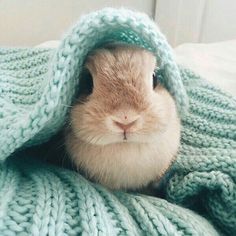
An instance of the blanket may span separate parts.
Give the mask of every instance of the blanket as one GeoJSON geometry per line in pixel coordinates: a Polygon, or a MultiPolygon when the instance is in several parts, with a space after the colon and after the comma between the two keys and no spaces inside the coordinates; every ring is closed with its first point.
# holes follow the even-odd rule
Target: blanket
{"type": "Polygon", "coordinates": [[[164,235],[205,235],[234,234],[236,229],[236,99],[215,87],[189,70],[177,65],[173,58],[172,50],[156,25],[146,15],[128,10],[107,8],[84,16],[70,29],[56,49],[42,48],[0,48],[0,229],[1,235],[164,235]],[[120,191],[111,191],[99,185],[90,182],[76,172],[44,163],[26,152],[29,147],[45,143],[62,128],[66,120],[70,106],[77,95],[79,80],[85,58],[89,52],[111,41],[137,45],[151,51],[156,57],[160,68],[158,76],[175,100],[182,123],[181,138],[181,146],[177,158],[159,187],[164,191],[164,199],[120,191]]]}

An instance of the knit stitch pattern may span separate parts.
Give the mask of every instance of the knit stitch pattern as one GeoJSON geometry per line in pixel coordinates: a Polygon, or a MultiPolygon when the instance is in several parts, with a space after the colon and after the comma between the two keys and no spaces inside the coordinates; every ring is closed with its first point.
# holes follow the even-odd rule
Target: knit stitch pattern
{"type": "Polygon", "coordinates": [[[212,86],[189,70],[177,66],[173,59],[172,50],[157,27],[146,15],[128,10],[107,8],[82,17],[68,32],[57,49],[21,48],[0,48],[0,128],[1,132],[0,143],[0,235],[78,235],[82,233],[88,235],[218,235],[217,231],[233,235],[236,231],[236,103],[234,98],[212,86]],[[58,132],[65,122],[69,107],[76,95],[80,75],[86,55],[96,48],[111,41],[118,41],[143,47],[153,52],[160,67],[159,77],[174,98],[182,120],[181,145],[178,157],[169,172],[169,176],[164,185],[167,200],[140,195],[120,192],[111,192],[100,186],[89,182],[75,172],[42,163],[21,151],[32,145],[39,145],[47,141],[58,132]],[[196,213],[183,207],[193,209],[196,213]]]}

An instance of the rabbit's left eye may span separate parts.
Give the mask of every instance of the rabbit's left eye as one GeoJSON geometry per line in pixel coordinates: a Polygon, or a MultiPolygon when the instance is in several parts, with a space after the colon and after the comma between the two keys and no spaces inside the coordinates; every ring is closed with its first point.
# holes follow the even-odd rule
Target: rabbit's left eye
{"type": "Polygon", "coordinates": [[[84,69],[82,72],[81,76],[80,77],[78,89],[78,94],[89,95],[93,92],[93,80],[92,76],[89,72],[88,70],[84,69]]]}
{"type": "Polygon", "coordinates": [[[157,73],[153,73],[153,89],[154,89],[158,86],[159,82],[159,80],[156,74],[157,73]]]}

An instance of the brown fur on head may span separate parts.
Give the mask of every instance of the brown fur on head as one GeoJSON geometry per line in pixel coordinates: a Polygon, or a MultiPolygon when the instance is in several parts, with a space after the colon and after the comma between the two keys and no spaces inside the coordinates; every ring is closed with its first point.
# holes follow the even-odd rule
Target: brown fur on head
{"type": "Polygon", "coordinates": [[[147,108],[150,99],[148,95],[149,91],[152,90],[152,78],[156,64],[155,59],[150,52],[140,49],[136,49],[128,47],[122,47],[111,50],[103,49],[98,50],[95,55],[89,57],[86,66],[92,75],[94,82],[94,92],[93,96],[102,99],[105,104],[111,109],[114,110],[127,106],[141,112],[147,108]],[[108,100],[106,95],[110,95],[108,100]]]}
{"type": "MultiPolygon", "coordinates": [[[[88,176],[94,178],[98,181],[110,187],[115,188],[139,187],[144,185],[151,181],[151,175],[147,174],[150,177],[137,177],[140,168],[136,167],[138,172],[134,171],[135,163],[141,161],[139,156],[141,152],[135,153],[138,149],[142,150],[155,148],[159,143],[159,150],[152,150],[159,156],[156,159],[162,167],[151,167],[150,160],[146,159],[147,166],[142,162],[144,172],[149,171],[153,177],[158,177],[168,166],[173,157],[177,152],[179,141],[179,121],[176,112],[174,101],[167,91],[160,85],[153,89],[153,75],[156,65],[156,60],[152,53],[140,48],[128,46],[119,46],[112,49],[99,49],[89,56],[85,66],[92,75],[93,83],[93,92],[82,102],[80,102],[73,107],[71,114],[71,130],[67,137],[67,146],[68,150],[76,164],[87,172],[88,176]],[[121,180],[119,173],[127,177],[126,180],[121,180]],[[123,174],[124,170],[129,171],[131,176],[123,174]],[[113,168],[118,168],[118,173],[114,174],[113,168]],[[171,142],[168,146],[165,142],[171,142]],[[144,169],[150,166],[150,170],[144,169]],[[166,147],[168,150],[161,150],[166,147]],[[136,177],[136,181],[132,180],[136,177]],[[117,157],[117,152],[120,153],[117,157]]],[[[146,155],[150,154],[150,150],[147,151],[146,155]]],[[[152,161],[156,158],[151,157],[152,161]]],[[[142,166],[139,162],[138,167],[142,166]]]]}

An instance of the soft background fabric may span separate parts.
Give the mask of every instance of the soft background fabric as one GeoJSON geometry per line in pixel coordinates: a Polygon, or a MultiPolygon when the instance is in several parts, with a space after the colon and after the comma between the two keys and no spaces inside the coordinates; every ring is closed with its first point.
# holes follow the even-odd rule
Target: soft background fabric
{"type": "Polygon", "coordinates": [[[159,235],[217,235],[222,232],[229,235],[235,233],[236,201],[236,150],[236,102],[234,98],[209,84],[189,70],[178,67],[173,59],[173,54],[164,37],[152,21],[144,15],[125,10],[105,9],[85,17],[69,31],[57,49],[34,48],[18,49],[1,48],[0,53],[0,128],[1,132],[0,143],[0,195],[2,200],[0,204],[0,231],[4,235],[64,235],[62,234],[75,235],[81,232],[88,235],[159,235]],[[156,55],[160,68],[158,76],[175,99],[182,119],[181,148],[178,156],[162,186],[165,196],[172,204],[163,199],[122,192],[112,192],[98,185],[93,184],[83,178],[78,173],[41,163],[33,156],[27,153],[27,147],[45,142],[63,126],[71,103],[75,95],[81,69],[87,53],[110,40],[121,41],[145,47],[156,55]],[[186,113],[188,103],[190,112],[186,113]],[[194,212],[183,207],[191,208],[194,212]]]}
{"type": "Polygon", "coordinates": [[[236,97],[236,40],[227,41],[207,44],[194,44],[190,43],[181,45],[175,48],[176,61],[181,64],[191,69],[197,73],[205,79],[209,81],[213,84],[236,97]]]}

